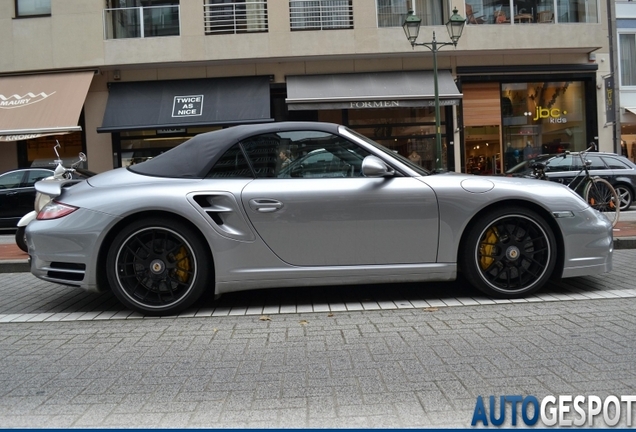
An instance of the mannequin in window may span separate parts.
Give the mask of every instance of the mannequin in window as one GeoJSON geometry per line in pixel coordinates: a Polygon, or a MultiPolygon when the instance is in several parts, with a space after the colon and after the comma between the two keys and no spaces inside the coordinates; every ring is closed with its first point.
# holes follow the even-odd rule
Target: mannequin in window
{"type": "Polygon", "coordinates": [[[412,162],[420,166],[422,166],[422,159],[418,152],[416,151],[416,147],[412,145],[411,146],[411,151],[409,155],[408,154],[408,159],[412,162]]]}

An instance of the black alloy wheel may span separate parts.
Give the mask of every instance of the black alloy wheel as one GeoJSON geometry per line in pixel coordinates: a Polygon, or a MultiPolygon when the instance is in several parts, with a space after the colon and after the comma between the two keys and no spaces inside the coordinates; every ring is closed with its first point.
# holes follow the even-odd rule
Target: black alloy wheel
{"type": "Polygon", "coordinates": [[[537,213],[524,208],[503,208],[482,216],[471,229],[466,241],[460,264],[462,270],[474,286],[488,295],[501,298],[516,298],[525,296],[538,290],[545,284],[551,275],[556,261],[556,242],[550,227],[537,213]]]}
{"type": "Polygon", "coordinates": [[[128,307],[146,315],[159,315],[176,314],[193,304],[202,294],[208,286],[211,265],[205,261],[210,259],[207,249],[193,230],[180,222],[160,219],[144,219],[133,223],[122,230],[115,238],[109,250],[107,258],[107,275],[110,285],[118,299],[128,307]]]}

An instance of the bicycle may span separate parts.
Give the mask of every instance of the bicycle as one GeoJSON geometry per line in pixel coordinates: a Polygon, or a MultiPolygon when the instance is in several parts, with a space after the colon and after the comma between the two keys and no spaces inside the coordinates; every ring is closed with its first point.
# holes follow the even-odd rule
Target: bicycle
{"type": "Polygon", "coordinates": [[[560,157],[564,158],[568,155],[577,155],[581,161],[581,168],[574,178],[566,185],[573,190],[578,191],[583,190],[579,193],[589,205],[595,209],[604,213],[614,227],[619,220],[620,208],[620,198],[617,192],[608,181],[597,176],[591,176],[589,172],[589,168],[591,161],[585,159],[585,155],[592,150],[596,150],[596,143],[592,143],[585,151],[576,153],[571,153],[567,151],[544,162],[534,162],[531,166],[535,178],[543,180],[550,180],[545,171],[548,162],[560,157]],[[580,175],[584,172],[583,176],[580,175]]]}

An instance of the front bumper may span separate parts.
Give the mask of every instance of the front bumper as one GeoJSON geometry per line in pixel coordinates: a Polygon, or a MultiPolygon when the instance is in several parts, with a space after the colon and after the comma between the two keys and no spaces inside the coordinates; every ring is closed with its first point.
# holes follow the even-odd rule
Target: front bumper
{"type": "Polygon", "coordinates": [[[562,229],[565,247],[564,265],[562,278],[594,275],[608,272],[612,270],[613,236],[612,224],[603,214],[591,208],[575,213],[573,218],[561,218],[557,219],[562,229]]]}

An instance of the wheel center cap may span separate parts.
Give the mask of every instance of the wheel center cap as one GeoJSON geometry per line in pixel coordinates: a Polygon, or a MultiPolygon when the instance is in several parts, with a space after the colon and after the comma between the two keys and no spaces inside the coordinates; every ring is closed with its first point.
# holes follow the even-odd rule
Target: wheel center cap
{"type": "Polygon", "coordinates": [[[158,260],[153,260],[150,265],[150,267],[151,271],[155,274],[160,274],[164,271],[165,267],[163,261],[156,259],[158,260]]]}
{"type": "Polygon", "coordinates": [[[513,261],[517,259],[520,255],[520,251],[517,247],[513,246],[510,246],[506,251],[506,256],[508,260],[512,260],[513,261]]]}

